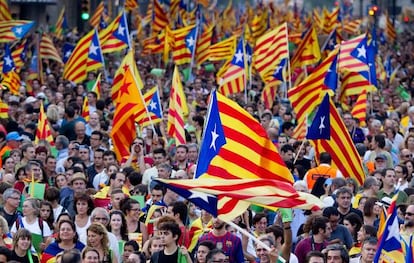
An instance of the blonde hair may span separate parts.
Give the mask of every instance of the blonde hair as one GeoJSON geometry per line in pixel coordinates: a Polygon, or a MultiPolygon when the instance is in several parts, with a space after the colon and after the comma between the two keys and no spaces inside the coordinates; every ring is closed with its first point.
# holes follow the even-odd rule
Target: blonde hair
{"type": "MultiPolygon", "coordinates": [[[[87,233],[90,232],[90,231],[102,236],[101,243],[101,245],[105,253],[109,252],[109,241],[107,231],[105,227],[102,224],[94,222],[87,228],[87,233]]],[[[92,246],[89,244],[89,240],[87,240],[87,246],[92,246]]]]}
{"type": "Polygon", "coordinates": [[[3,216],[0,216],[0,227],[2,230],[3,234],[5,234],[9,232],[9,229],[8,224],[6,220],[3,216]]]}

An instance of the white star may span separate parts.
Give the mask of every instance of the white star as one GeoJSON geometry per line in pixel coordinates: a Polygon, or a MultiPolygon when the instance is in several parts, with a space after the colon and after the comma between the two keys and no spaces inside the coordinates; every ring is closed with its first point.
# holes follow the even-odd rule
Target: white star
{"type": "Polygon", "coordinates": [[[192,191],[190,190],[191,194],[192,193],[187,199],[190,199],[199,198],[203,200],[208,203],[209,202],[208,197],[215,197],[212,195],[196,191],[192,191]]]}
{"type": "Polygon", "coordinates": [[[213,131],[211,131],[212,138],[210,146],[210,150],[212,147],[216,152],[216,144],[215,146],[216,141],[219,136],[216,132],[216,124],[213,131]]]}
{"type": "Polygon", "coordinates": [[[281,70],[283,67],[279,65],[276,69],[275,72],[275,74],[278,74],[281,70]]]}
{"type": "Polygon", "coordinates": [[[92,42],[91,45],[89,49],[89,53],[92,54],[97,55],[97,51],[99,47],[94,45],[92,42]]]}
{"type": "Polygon", "coordinates": [[[73,52],[68,50],[65,54],[65,57],[68,58],[71,56],[72,53],[73,52]]]}
{"type": "Polygon", "coordinates": [[[237,63],[243,61],[243,54],[241,50],[237,50],[237,53],[235,54],[236,60],[235,62],[237,63]]]}
{"type": "Polygon", "coordinates": [[[124,36],[124,33],[125,27],[122,27],[122,25],[119,25],[119,27],[117,33],[120,35],[124,36]]]}
{"type": "Polygon", "coordinates": [[[359,58],[360,57],[366,58],[366,50],[364,45],[363,45],[359,48],[357,48],[358,53],[357,57],[359,58]]]}
{"type": "Polygon", "coordinates": [[[330,39],[328,43],[329,48],[330,47],[334,46],[334,40],[332,39],[330,39]]]}
{"type": "Polygon", "coordinates": [[[16,27],[15,32],[17,35],[21,35],[23,32],[23,31],[22,27],[16,27]]]}
{"type": "Polygon", "coordinates": [[[187,39],[188,45],[188,47],[190,47],[194,46],[194,42],[195,42],[192,36],[191,37],[187,39]]]}
{"type": "Polygon", "coordinates": [[[388,241],[390,239],[394,238],[398,241],[399,241],[399,237],[397,235],[399,232],[399,228],[397,218],[394,218],[394,219],[391,225],[388,226],[389,235],[387,237],[386,241],[388,241]]]}
{"type": "Polygon", "coordinates": [[[157,107],[157,105],[152,99],[149,105],[149,107],[152,109],[150,110],[155,110],[157,107]]]}
{"type": "Polygon", "coordinates": [[[249,54],[245,55],[247,56],[247,60],[250,64],[252,56],[249,54]]]}
{"type": "Polygon", "coordinates": [[[5,60],[5,64],[8,66],[12,66],[12,60],[10,56],[7,56],[3,59],[5,60]]]}
{"type": "Polygon", "coordinates": [[[322,134],[322,130],[325,128],[326,128],[324,124],[325,116],[322,116],[320,122],[319,128],[320,130],[320,134],[322,134]]]}

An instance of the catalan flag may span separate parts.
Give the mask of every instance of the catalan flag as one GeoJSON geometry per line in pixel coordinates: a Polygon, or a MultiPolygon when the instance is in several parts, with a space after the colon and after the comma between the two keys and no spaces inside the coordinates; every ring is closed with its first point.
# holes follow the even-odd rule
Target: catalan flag
{"type": "Polygon", "coordinates": [[[343,105],[345,104],[346,106],[346,97],[361,94],[365,90],[369,92],[376,91],[376,87],[370,84],[368,80],[358,72],[353,72],[345,70],[343,72],[341,84],[341,89],[339,95],[339,100],[343,105]]]}
{"type": "Polygon", "coordinates": [[[269,15],[267,10],[266,9],[264,10],[257,10],[259,11],[254,17],[252,21],[251,28],[252,37],[255,39],[256,39],[264,34],[268,28],[268,17],[269,15]]]}
{"type": "Polygon", "coordinates": [[[161,5],[158,0],[153,0],[153,5],[152,24],[152,35],[157,34],[166,27],[168,26],[169,22],[168,17],[166,13],[163,9],[161,5]]]}
{"type": "Polygon", "coordinates": [[[125,71],[129,68],[133,73],[137,82],[138,89],[142,89],[143,87],[144,86],[139,74],[137,68],[134,58],[134,56],[133,52],[129,51],[122,61],[121,64],[115,74],[113,81],[111,92],[111,96],[112,100],[115,104],[119,102],[120,90],[123,82],[125,71]]]}
{"type": "Polygon", "coordinates": [[[343,41],[340,46],[339,63],[339,67],[341,71],[345,69],[356,72],[369,72],[368,66],[366,62],[366,54],[367,44],[366,33],[347,41],[343,41]]]}
{"type": "Polygon", "coordinates": [[[198,243],[198,239],[205,233],[210,231],[212,228],[212,220],[208,220],[210,221],[206,224],[203,224],[201,217],[198,217],[190,226],[189,232],[190,244],[188,248],[188,252],[189,250],[191,253],[198,243]]]}
{"type": "Polygon", "coordinates": [[[2,78],[1,85],[4,87],[9,89],[10,93],[14,95],[18,95],[19,94],[19,90],[21,83],[20,77],[18,73],[14,70],[16,69],[12,69],[11,71],[2,74],[2,78]]]}
{"type": "Polygon", "coordinates": [[[320,61],[321,57],[320,49],[316,32],[313,26],[311,26],[303,38],[302,42],[299,45],[294,55],[291,60],[291,70],[294,70],[295,68],[309,65],[314,64],[320,61]]]}
{"type": "Polygon", "coordinates": [[[7,0],[0,0],[0,21],[7,21],[12,20],[11,14],[8,5],[7,0]]]}
{"type": "Polygon", "coordinates": [[[96,81],[93,87],[92,86],[92,91],[96,93],[97,95],[97,99],[99,100],[101,96],[102,91],[101,90],[101,73],[99,73],[97,77],[96,81]]]}
{"type": "Polygon", "coordinates": [[[42,73],[41,66],[41,61],[39,58],[37,49],[34,49],[32,55],[29,67],[29,80],[40,79],[41,79],[41,71],[42,73]]]}
{"type": "Polygon", "coordinates": [[[38,122],[35,139],[35,141],[36,145],[40,140],[44,140],[48,142],[49,144],[53,146],[54,145],[54,141],[49,124],[44,108],[43,102],[41,102],[38,122]]]}
{"type": "Polygon", "coordinates": [[[172,55],[175,65],[182,65],[191,62],[192,52],[195,48],[197,35],[197,29],[194,25],[170,31],[173,38],[173,53],[172,55]]]}
{"type": "Polygon", "coordinates": [[[310,126],[308,128],[306,136],[306,139],[316,140],[321,139],[329,140],[331,136],[330,117],[330,100],[329,95],[330,94],[326,93],[321,102],[310,126]]]}
{"type": "Polygon", "coordinates": [[[95,70],[104,66],[104,59],[100,42],[97,29],[95,27],[91,40],[88,52],[87,67],[87,71],[90,71],[95,70]]]}
{"type": "Polygon", "coordinates": [[[127,11],[131,11],[137,9],[139,7],[138,2],[137,0],[126,0],[124,4],[126,12],[127,11]]]}
{"type": "Polygon", "coordinates": [[[367,100],[367,91],[365,88],[359,95],[356,102],[351,111],[351,115],[355,118],[359,120],[360,126],[365,127],[366,123],[367,100]]]}
{"type": "Polygon", "coordinates": [[[12,56],[10,48],[8,44],[6,44],[3,58],[3,66],[2,70],[3,74],[7,73],[11,71],[15,68],[15,65],[12,56]]]}
{"type": "Polygon", "coordinates": [[[210,61],[214,61],[225,60],[230,58],[233,56],[235,48],[236,48],[237,41],[236,37],[233,36],[214,44],[210,46],[209,51],[209,59],[210,61]]]}
{"type": "Polygon", "coordinates": [[[95,29],[93,29],[83,37],[79,40],[69,59],[64,67],[63,76],[66,79],[74,82],[79,83],[85,80],[87,76],[87,65],[88,57],[90,52],[90,48],[92,41],[92,39],[95,33],[95,29]]]}
{"type": "Polygon", "coordinates": [[[177,66],[175,66],[172,82],[170,94],[169,104],[168,119],[168,125],[167,130],[169,135],[175,139],[177,145],[186,144],[186,140],[184,126],[185,126],[184,117],[186,115],[188,115],[188,109],[184,92],[182,84],[177,66]]]}
{"type": "Polygon", "coordinates": [[[351,20],[345,23],[343,28],[345,32],[351,35],[356,35],[360,30],[360,28],[362,21],[361,19],[354,19],[356,20],[351,20]]]}
{"type": "Polygon", "coordinates": [[[104,3],[105,2],[101,1],[96,8],[94,13],[91,17],[89,21],[89,23],[93,28],[98,27],[101,18],[104,14],[105,10],[104,3]]]}
{"type": "Polygon", "coordinates": [[[66,64],[66,63],[69,59],[72,53],[75,48],[75,46],[71,44],[67,43],[65,43],[62,48],[62,51],[63,57],[62,61],[66,64]]]}
{"type": "Polygon", "coordinates": [[[211,44],[213,33],[214,26],[210,26],[207,30],[204,30],[201,34],[197,42],[196,53],[196,57],[197,65],[200,65],[209,59],[209,51],[211,44]]]}
{"type": "Polygon", "coordinates": [[[136,121],[140,126],[141,128],[144,127],[156,124],[157,123],[161,122],[163,116],[162,115],[162,108],[158,88],[159,87],[155,86],[144,94],[144,100],[147,110],[143,115],[139,116],[137,116],[136,121]]]}
{"type": "Polygon", "coordinates": [[[275,99],[277,95],[277,92],[279,87],[280,81],[278,81],[270,84],[266,84],[264,88],[263,89],[261,96],[261,100],[263,101],[265,109],[271,109],[273,105],[275,99]]]}
{"type": "Polygon", "coordinates": [[[9,117],[8,112],[8,104],[4,102],[1,99],[0,102],[0,118],[5,119],[7,119],[9,117]]]}
{"type": "Polygon", "coordinates": [[[262,78],[270,71],[274,71],[277,67],[282,59],[288,59],[289,55],[288,46],[288,38],[287,24],[285,23],[277,28],[265,34],[257,39],[256,44],[253,55],[254,66],[259,73],[262,78]]]}
{"type": "Polygon", "coordinates": [[[119,98],[115,110],[113,121],[113,127],[111,131],[111,136],[114,148],[117,158],[119,161],[126,157],[127,158],[130,154],[130,146],[136,137],[136,132],[134,116],[141,111],[145,111],[145,107],[140,90],[133,71],[130,67],[127,67],[123,76],[122,83],[119,92],[119,98]]]}
{"type": "Polygon", "coordinates": [[[388,215],[385,223],[385,227],[382,229],[382,233],[379,233],[379,242],[377,251],[374,258],[374,262],[382,263],[397,262],[406,262],[401,241],[401,237],[400,233],[398,217],[397,212],[396,199],[397,195],[396,193],[388,210],[388,215]]]}
{"type": "Polygon", "coordinates": [[[20,72],[20,70],[24,65],[26,61],[27,55],[27,43],[26,39],[24,39],[18,44],[17,44],[12,52],[12,56],[17,73],[18,72],[20,72]]]}
{"type": "Polygon", "coordinates": [[[11,20],[9,21],[0,21],[0,43],[5,43],[14,41],[22,39],[31,29],[34,25],[35,24],[33,21],[19,20],[11,20]]]}
{"type": "Polygon", "coordinates": [[[397,34],[393,24],[391,20],[388,15],[387,13],[385,17],[386,18],[385,31],[385,35],[388,42],[393,43],[395,42],[397,38],[397,34]]]}
{"type": "Polygon", "coordinates": [[[55,26],[55,34],[56,38],[61,39],[63,39],[63,31],[68,28],[65,12],[65,8],[63,7],[60,13],[56,23],[55,26]]]}
{"type": "Polygon", "coordinates": [[[63,65],[63,62],[60,56],[57,51],[53,42],[45,33],[43,33],[41,39],[39,46],[39,52],[42,59],[48,59],[53,60],[63,65]]]}
{"type": "Polygon", "coordinates": [[[99,34],[99,40],[101,44],[102,52],[105,53],[110,53],[115,51],[119,51],[126,48],[131,48],[130,36],[129,35],[128,25],[125,12],[121,12],[113,21],[108,27],[102,30],[99,34]]]}
{"type": "Polygon", "coordinates": [[[323,32],[327,34],[328,34],[335,28],[340,26],[339,15],[339,11],[340,11],[339,7],[337,7],[330,13],[325,13],[324,22],[323,32]]]}
{"type": "Polygon", "coordinates": [[[89,122],[90,118],[89,102],[87,96],[84,96],[83,104],[82,107],[82,111],[81,115],[83,119],[87,122],[89,122]]]}
{"type": "Polygon", "coordinates": [[[244,90],[246,83],[246,74],[245,61],[244,42],[242,38],[239,41],[236,51],[234,54],[233,58],[230,63],[229,67],[223,75],[219,84],[219,89],[218,87],[219,92],[226,96],[230,94],[241,92],[244,90]]]}

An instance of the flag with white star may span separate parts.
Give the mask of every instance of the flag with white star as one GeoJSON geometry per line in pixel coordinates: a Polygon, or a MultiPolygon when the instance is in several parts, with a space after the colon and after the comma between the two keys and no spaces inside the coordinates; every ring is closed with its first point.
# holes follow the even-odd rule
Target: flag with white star
{"type": "Polygon", "coordinates": [[[187,47],[190,51],[190,53],[193,53],[196,45],[197,31],[197,27],[194,27],[187,35],[185,38],[185,42],[187,47]]]}
{"type": "Polygon", "coordinates": [[[95,28],[94,32],[95,31],[92,37],[91,42],[89,48],[88,58],[94,62],[94,63],[98,63],[103,64],[104,62],[104,58],[102,52],[98,34],[98,32],[95,28]]]}
{"type": "Polygon", "coordinates": [[[368,72],[368,66],[366,62],[366,33],[356,37],[352,39],[342,42],[340,46],[340,52],[338,62],[339,63],[338,67],[342,70],[346,69],[346,70],[354,72],[364,72],[362,71],[368,72]]]}
{"type": "Polygon", "coordinates": [[[126,18],[125,12],[122,12],[121,17],[120,16],[118,27],[116,31],[114,31],[113,35],[118,39],[125,43],[129,47],[130,47],[130,43],[128,26],[126,18]]]}
{"type": "Polygon", "coordinates": [[[69,59],[75,47],[75,46],[69,43],[65,43],[62,48],[63,59],[62,59],[64,64],[65,63],[69,60],[69,59]]]}
{"type": "Polygon", "coordinates": [[[358,59],[362,62],[366,64],[367,64],[367,39],[365,36],[357,45],[355,48],[350,54],[354,57],[358,59]]]}
{"type": "Polygon", "coordinates": [[[333,58],[333,60],[325,76],[324,83],[326,86],[327,87],[335,92],[337,88],[338,84],[338,78],[337,59],[338,56],[336,54],[333,58]]]}
{"type": "Polygon", "coordinates": [[[284,77],[285,66],[287,65],[287,58],[283,58],[278,65],[273,73],[273,77],[278,80],[283,81],[284,81],[285,78],[284,77]]]}
{"type": "Polygon", "coordinates": [[[375,43],[372,39],[370,43],[367,47],[367,63],[369,67],[369,80],[372,85],[377,86],[377,82],[376,65],[376,48],[374,45],[375,43]]]}
{"type": "Polygon", "coordinates": [[[3,67],[2,71],[3,73],[7,73],[11,71],[15,66],[14,62],[12,57],[10,48],[8,44],[6,44],[5,47],[5,51],[3,59],[3,67]]]}
{"type": "Polygon", "coordinates": [[[136,117],[136,121],[139,125],[140,127],[144,127],[156,124],[157,123],[161,122],[163,116],[162,113],[162,108],[158,88],[157,86],[156,86],[146,92],[143,96],[147,111],[142,113],[141,115],[136,117]]]}
{"type": "Polygon", "coordinates": [[[99,37],[102,50],[103,53],[111,53],[117,51],[123,50],[123,49],[131,47],[129,35],[128,25],[126,19],[125,12],[120,12],[116,18],[104,29],[99,32],[99,37]]]}
{"type": "Polygon", "coordinates": [[[329,110],[330,106],[330,100],[329,95],[330,94],[326,93],[315,115],[312,123],[310,127],[308,127],[306,138],[315,140],[320,139],[326,139],[326,140],[330,139],[330,114],[329,110]]]}
{"type": "Polygon", "coordinates": [[[33,27],[35,23],[33,21],[23,20],[11,20],[7,21],[0,21],[0,43],[5,43],[19,40],[23,38],[33,27]]]}

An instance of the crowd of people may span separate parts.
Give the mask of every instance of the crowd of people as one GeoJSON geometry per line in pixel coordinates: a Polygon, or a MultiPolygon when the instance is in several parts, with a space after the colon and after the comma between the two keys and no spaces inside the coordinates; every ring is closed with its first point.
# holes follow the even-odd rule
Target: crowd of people
{"type": "Polygon", "coordinates": [[[11,94],[9,90],[1,89],[1,101],[8,103],[8,118],[0,119],[0,230],[3,237],[0,241],[0,262],[44,263],[55,262],[110,262],[117,263],[154,262],[195,262],[199,263],[240,262],[372,263],[378,247],[377,233],[381,227],[380,217],[396,196],[401,244],[404,252],[412,248],[414,228],[414,99],[413,34],[409,32],[400,35],[398,45],[381,44],[378,53],[384,60],[388,57],[395,74],[391,81],[386,80],[378,84],[378,90],[368,96],[366,125],[362,126],[349,112],[341,109],[342,118],[360,156],[365,174],[365,179],[362,185],[332,166],[331,153],[324,152],[317,155],[309,142],[294,139],[295,115],[290,103],[282,96],[276,96],[271,109],[265,109],[259,97],[264,87],[258,77],[253,77],[251,89],[244,94],[230,95],[258,120],[276,146],[283,160],[292,173],[296,190],[313,194],[322,200],[324,207],[310,210],[294,209],[280,209],[276,211],[254,206],[232,221],[239,227],[223,222],[157,182],[155,178],[180,180],[193,178],[198,160],[207,108],[208,94],[216,87],[215,72],[201,67],[194,70],[195,79],[183,83],[189,111],[185,124],[187,145],[175,145],[174,139],[166,133],[169,96],[173,65],[167,65],[164,76],[151,75],[151,70],[158,67],[157,56],[142,56],[142,46],[135,44],[135,60],[144,85],[142,93],[156,85],[159,89],[163,108],[163,118],[153,126],[137,127],[138,135],[130,146],[130,155],[118,160],[109,137],[115,109],[111,99],[111,83],[120,60],[117,56],[107,53],[107,79],[102,78],[100,95],[91,89],[98,75],[90,71],[87,81],[75,85],[62,79],[61,66],[51,61],[44,63],[45,72],[42,83],[39,79],[29,80],[28,70],[22,69],[20,94],[11,94]],[[53,143],[46,140],[35,141],[41,104],[43,105],[50,125],[53,143]],[[84,97],[88,97],[89,121],[82,117],[84,97]],[[35,184],[44,186],[43,191],[34,193],[35,184]],[[242,234],[240,228],[250,232],[251,236],[242,234]],[[402,96],[401,87],[410,97],[402,96]]]}

